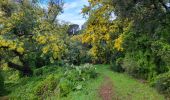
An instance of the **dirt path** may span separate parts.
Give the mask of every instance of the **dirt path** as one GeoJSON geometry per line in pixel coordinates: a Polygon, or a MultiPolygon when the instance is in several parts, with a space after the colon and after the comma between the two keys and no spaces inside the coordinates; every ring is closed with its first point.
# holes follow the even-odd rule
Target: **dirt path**
{"type": "Polygon", "coordinates": [[[114,86],[113,83],[109,77],[105,77],[104,80],[103,84],[102,85],[99,89],[99,94],[102,99],[103,100],[118,100],[118,97],[117,99],[116,94],[114,90],[114,86]]]}
{"type": "Polygon", "coordinates": [[[9,100],[8,96],[2,96],[4,97],[0,97],[0,100],[9,100]]]}

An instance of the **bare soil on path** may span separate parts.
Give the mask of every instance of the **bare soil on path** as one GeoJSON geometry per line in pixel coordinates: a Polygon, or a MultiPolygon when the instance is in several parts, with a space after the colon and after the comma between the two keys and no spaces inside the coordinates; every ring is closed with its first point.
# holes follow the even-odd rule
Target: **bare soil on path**
{"type": "Polygon", "coordinates": [[[114,85],[110,78],[109,77],[105,77],[103,81],[103,83],[99,89],[99,95],[102,99],[103,100],[119,100],[117,96],[116,97],[116,92],[114,90],[114,85]]]}

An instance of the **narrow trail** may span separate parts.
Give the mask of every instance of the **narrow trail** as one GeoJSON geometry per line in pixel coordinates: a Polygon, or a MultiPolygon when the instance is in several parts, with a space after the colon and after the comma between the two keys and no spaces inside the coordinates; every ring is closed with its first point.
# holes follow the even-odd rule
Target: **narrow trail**
{"type": "Polygon", "coordinates": [[[0,97],[0,100],[9,100],[8,96],[2,96],[4,97],[0,97]]]}
{"type": "Polygon", "coordinates": [[[87,88],[84,88],[83,92],[79,91],[75,93],[70,94],[65,100],[166,100],[163,95],[159,94],[156,90],[150,87],[145,81],[141,80],[137,80],[127,75],[122,73],[118,73],[111,70],[109,65],[95,65],[96,69],[97,74],[98,72],[98,76],[96,79],[89,81],[86,87],[87,88]]]}
{"type": "Polygon", "coordinates": [[[99,96],[101,100],[166,100],[163,95],[159,94],[156,90],[150,87],[146,81],[142,80],[137,80],[125,74],[114,72],[106,65],[107,66],[101,65],[97,65],[97,72],[101,74],[100,75],[102,78],[101,83],[98,89],[99,89],[98,96],[99,96]]]}
{"type": "Polygon", "coordinates": [[[116,97],[116,92],[115,92],[113,83],[109,77],[105,76],[104,81],[104,82],[99,89],[99,94],[102,99],[103,100],[114,100],[112,99],[117,100],[119,99],[116,97]]]}

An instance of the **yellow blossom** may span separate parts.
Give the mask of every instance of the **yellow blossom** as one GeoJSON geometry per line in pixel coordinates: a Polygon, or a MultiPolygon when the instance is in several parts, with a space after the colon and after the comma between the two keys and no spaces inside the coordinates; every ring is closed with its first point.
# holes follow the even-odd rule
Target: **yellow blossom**
{"type": "Polygon", "coordinates": [[[18,47],[17,49],[17,53],[18,52],[22,54],[24,51],[25,50],[21,47],[18,47]]]}
{"type": "Polygon", "coordinates": [[[123,35],[121,35],[115,40],[114,47],[115,48],[119,51],[123,51],[122,45],[123,43],[123,35]]]}
{"type": "Polygon", "coordinates": [[[48,46],[47,46],[43,48],[42,51],[45,55],[48,51],[49,49],[49,47],[48,46]]]}

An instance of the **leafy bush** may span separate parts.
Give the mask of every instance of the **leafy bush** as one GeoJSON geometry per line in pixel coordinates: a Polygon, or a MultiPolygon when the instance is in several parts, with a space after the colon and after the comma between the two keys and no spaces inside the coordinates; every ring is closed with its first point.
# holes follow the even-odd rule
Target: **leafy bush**
{"type": "Polygon", "coordinates": [[[170,97],[169,93],[170,95],[170,72],[168,72],[163,74],[162,74],[158,76],[155,78],[154,77],[154,81],[151,83],[153,87],[154,87],[160,92],[164,94],[165,94],[170,97]]]}
{"type": "Polygon", "coordinates": [[[159,74],[165,73],[169,71],[170,69],[170,58],[169,60],[170,56],[170,44],[162,41],[160,40],[153,42],[151,46],[152,51],[154,56],[153,58],[155,59],[155,64],[157,65],[156,70],[158,73],[159,74]]]}
{"type": "Polygon", "coordinates": [[[15,86],[14,85],[12,93],[10,96],[11,99],[20,99],[24,100],[28,98],[32,100],[37,99],[50,99],[51,97],[58,98],[65,96],[67,96],[70,92],[77,91],[83,89],[85,82],[88,82],[91,78],[95,78],[97,75],[96,71],[95,73],[95,69],[92,65],[88,64],[87,64],[79,66],[69,65],[68,65],[64,67],[52,66],[45,66],[34,71],[34,76],[30,77],[24,77],[20,79],[15,88],[15,86]]]}
{"type": "Polygon", "coordinates": [[[60,92],[60,96],[65,96],[72,91],[74,86],[73,87],[73,82],[67,79],[63,78],[60,80],[59,86],[60,92]]]}
{"type": "Polygon", "coordinates": [[[51,74],[58,71],[59,69],[60,71],[60,67],[56,66],[45,66],[34,70],[34,76],[39,76],[44,75],[51,74]]]}
{"type": "Polygon", "coordinates": [[[35,95],[39,97],[40,98],[46,98],[46,97],[51,95],[52,93],[53,95],[54,90],[59,88],[56,88],[59,82],[59,77],[55,78],[57,77],[54,77],[54,75],[50,75],[48,76],[47,77],[47,78],[41,82],[36,86],[34,91],[35,95]]]}
{"type": "Polygon", "coordinates": [[[65,96],[70,92],[75,90],[79,90],[82,89],[83,86],[81,85],[84,84],[80,82],[84,82],[90,80],[92,78],[93,78],[97,77],[97,73],[95,71],[95,67],[91,66],[93,65],[87,64],[83,64],[85,65],[78,66],[70,65],[72,66],[68,65],[67,64],[66,70],[64,74],[63,79],[62,77],[59,84],[61,96],[65,96]]]}
{"type": "Polygon", "coordinates": [[[82,35],[75,35],[77,36],[73,36],[71,39],[68,44],[68,51],[66,55],[65,59],[67,62],[67,63],[71,64],[78,65],[86,63],[91,62],[91,58],[89,54],[88,56],[88,48],[82,44],[80,40],[82,35]]]}
{"type": "Polygon", "coordinates": [[[87,78],[87,80],[91,78],[95,78],[97,75],[97,73],[95,71],[95,67],[92,66],[94,65],[88,64],[83,64],[85,65],[77,66],[71,65],[70,67],[66,67],[68,68],[65,74],[67,77],[68,75],[68,78],[70,77],[71,80],[72,79],[76,78],[78,80],[86,80],[87,78]],[[70,75],[70,74],[74,74],[75,75],[70,75]],[[73,76],[74,77],[72,77],[69,76],[73,76]]]}
{"type": "Polygon", "coordinates": [[[116,61],[112,61],[111,64],[111,69],[117,72],[124,72],[124,68],[122,68],[123,58],[119,57],[121,58],[116,59],[116,61]]]}
{"type": "Polygon", "coordinates": [[[3,77],[4,81],[6,81],[8,83],[17,83],[17,82],[20,78],[21,77],[21,73],[18,71],[11,68],[9,68],[5,63],[5,66],[3,66],[3,70],[2,68],[1,73],[3,77]]]}
{"type": "Polygon", "coordinates": [[[154,63],[153,63],[151,59],[148,59],[148,52],[136,51],[137,52],[129,53],[126,54],[124,59],[123,60],[122,67],[126,70],[124,71],[131,75],[137,78],[147,79],[151,79],[152,77],[156,76],[157,72],[156,74],[156,67],[154,63]]]}

